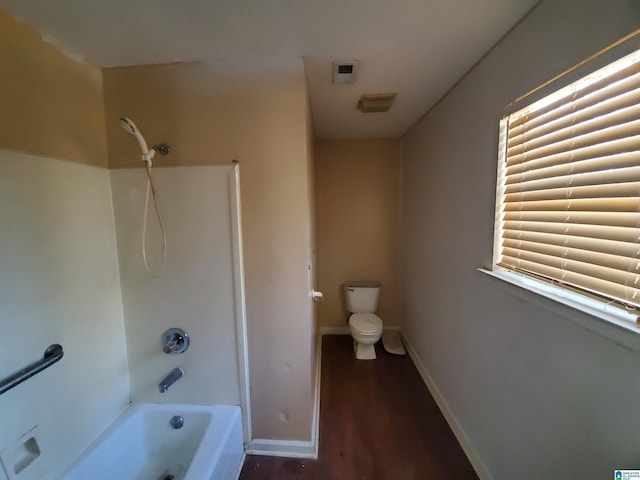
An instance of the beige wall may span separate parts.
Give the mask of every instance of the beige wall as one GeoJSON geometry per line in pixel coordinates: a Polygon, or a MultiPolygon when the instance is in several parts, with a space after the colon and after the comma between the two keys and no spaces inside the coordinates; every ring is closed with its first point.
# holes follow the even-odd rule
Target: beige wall
{"type": "Polygon", "coordinates": [[[311,432],[313,333],[307,274],[311,234],[308,181],[310,154],[308,146],[308,102],[302,64],[296,72],[257,79],[248,84],[243,79],[218,77],[197,64],[106,70],[75,62],[41,40],[39,34],[0,11],[0,147],[111,168],[142,165],[135,141],[119,126],[119,116],[131,116],[151,144],[164,141],[172,146],[171,156],[156,158],[156,166],[168,165],[229,164],[234,157],[240,159],[246,283],[254,438],[308,440],[311,432]]]}
{"type": "Polygon", "coordinates": [[[317,234],[318,289],[324,292],[324,300],[319,307],[319,327],[346,327],[347,314],[341,285],[347,280],[376,280],[382,283],[378,312],[386,327],[399,325],[397,270],[397,243],[399,204],[399,139],[371,139],[367,140],[317,140],[315,146],[315,183],[317,234]]]}
{"type": "Polygon", "coordinates": [[[104,70],[107,137],[109,144],[109,166],[114,168],[141,165],[137,143],[119,126],[119,116],[130,116],[150,143],[167,142],[172,150],[169,156],[155,158],[155,166],[174,165],[228,164],[236,157],[240,162],[241,192],[253,430],[253,438],[299,440],[309,440],[311,433],[312,395],[312,322],[310,312],[308,274],[310,219],[308,195],[307,108],[306,88],[302,68],[289,74],[246,82],[242,79],[224,77],[208,71],[200,64],[113,69],[104,70]]]}
{"type": "MultiPolygon", "coordinates": [[[[307,140],[306,146],[307,152],[307,183],[309,188],[308,193],[308,200],[310,216],[309,229],[309,237],[311,257],[311,263],[309,273],[310,282],[312,289],[319,290],[318,286],[317,263],[317,244],[315,194],[315,167],[314,144],[314,127],[308,88],[307,91],[307,110],[306,114],[307,140]]],[[[312,372],[317,371],[319,329],[318,314],[318,303],[313,301],[311,306],[312,328],[311,348],[312,352],[312,372]]],[[[314,390],[320,388],[319,381],[319,377],[312,379],[313,385],[312,390],[315,397],[319,399],[319,391],[314,390]]]]}
{"type": "Polygon", "coordinates": [[[58,363],[0,396],[0,449],[4,466],[9,473],[23,460],[25,433],[36,438],[41,455],[18,475],[22,480],[37,480],[56,477],[129,403],[129,382],[116,247],[108,172],[106,168],[106,145],[101,76],[100,69],[74,62],[43,42],[34,30],[0,11],[0,206],[0,320],[3,342],[0,352],[0,378],[10,375],[41,357],[48,346],[56,342],[63,346],[64,356],[58,363]]]}
{"type": "Polygon", "coordinates": [[[101,72],[99,68],[77,62],[65,56],[50,45],[43,42],[39,34],[29,26],[15,21],[7,12],[0,10],[0,146],[18,151],[28,152],[56,158],[106,167],[107,159],[101,72]]]}
{"type": "Polygon", "coordinates": [[[499,119],[506,104],[638,27],[640,20],[640,5],[634,1],[543,1],[428,114],[402,140],[403,163],[402,330],[417,353],[417,362],[424,368],[468,451],[481,471],[480,478],[493,480],[607,478],[621,465],[638,465],[638,416],[640,345],[638,335],[481,274],[476,268],[491,266],[492,255],[499,119]]]}

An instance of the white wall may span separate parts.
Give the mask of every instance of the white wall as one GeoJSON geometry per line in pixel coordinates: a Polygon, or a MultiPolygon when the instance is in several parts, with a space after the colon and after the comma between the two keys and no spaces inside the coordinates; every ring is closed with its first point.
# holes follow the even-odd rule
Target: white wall
{"type": "MultiPolygon", "coordinates": [[[[46,348],[53,343],[62,344],[65,356],[50,368],[0,396],[0,456],[16,446],[19,438],[32,429],[42,454],[18,476],[19,480],[40,480],[54,478],[105,427],[124,409],[129,400],[129,391],[125,343],[108,170],[5,150],[0,150],[0,359],[0,377],[5,377],[41,358],[46,348]]],[[[14,461],[5,458],[5,468],[11,471],[14,461]]]]}
{"type": "Polygon", "coordinates": [[[544,1],[483,59],[450,93],[407,134],[403,141],[403,225],[402,304],[404,311],[402,329],[434,383],[472,449],[487,469],[483,476],[499,480],[611,478],[614,469],[640,467],[640,418],[636,408],[640,396],[638,339],[611,326],[602,326],[604,336],[573,322],[571,311],[547,301],[535,303],[530,295],[514,296],[513,290],[476,271],[476,267],[491,266],[498,122],[504,105],[639,26],[640,3],[632,1],[544,1]]]}
{"type": "Polygon", "coordinates": [[[146,272],[142,259],[141,246],[144,204],[146,191],[146,174],[143,168],[112,170],[111,175],[128,351],[133,402],[205,404],[240,404],[240,394],[236,330],[229,177],[232,166],[177,167],[152,169],[167,236],[166,267],[159,273],[161,261],[161,237],[152,204],[149,211],[147,241],[149,262],[155,277],[146,272]],[[178,356],[163,354],[161,340],[162,332],[171,327],[183,328],[189,335],[191,342],[188,351],[178,356]],[[182,367],[185,373],[164,395],[158,392],[158,383],[175,367],[182,367]]]}

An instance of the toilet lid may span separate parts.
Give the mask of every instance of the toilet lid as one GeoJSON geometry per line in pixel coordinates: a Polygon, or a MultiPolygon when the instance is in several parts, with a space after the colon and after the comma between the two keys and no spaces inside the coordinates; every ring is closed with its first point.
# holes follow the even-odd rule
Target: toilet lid
{"type": "Polygon", "coordinates": [[[374,333],[381,332],[383,328],[383,323],[381,319],[376,315],[371,313],[357,313],[350,316],[349,321],[350,325],[354,328],[363,333],[374,333]]]}

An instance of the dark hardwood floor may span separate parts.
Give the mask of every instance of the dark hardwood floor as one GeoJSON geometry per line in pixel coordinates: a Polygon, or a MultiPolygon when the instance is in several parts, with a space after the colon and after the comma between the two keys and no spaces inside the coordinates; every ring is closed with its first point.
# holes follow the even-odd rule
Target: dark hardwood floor
{"type": "Polygon", "coordinates": [[[256,456],[247,457],[239,480],[473,480],[478,478],[408,355],[403,357],[386,354],[380,342],[376,345],[377,359],[373,361],[356,360],[353,353],[351,336],[323,336],[321,383],[321,399],[319,456],[317,460],[256,456]]]}

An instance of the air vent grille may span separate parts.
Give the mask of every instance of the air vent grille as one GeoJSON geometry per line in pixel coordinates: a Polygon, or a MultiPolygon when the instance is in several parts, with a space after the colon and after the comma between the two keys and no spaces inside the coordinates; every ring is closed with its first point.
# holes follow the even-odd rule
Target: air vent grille
{"type": "Polygon", "coordinates": [[[363,113],[388,112],[392,105],[397,93],[377,93],[373,94],[363,94],[358,101],[357,108],[363,113]]]}
{"type": "Polygon", "coordinates": [[[342,62],[333,62],[333,84],[351,84],[355,82],[357,75],[359,61],[344,61],[342,62]]]}

